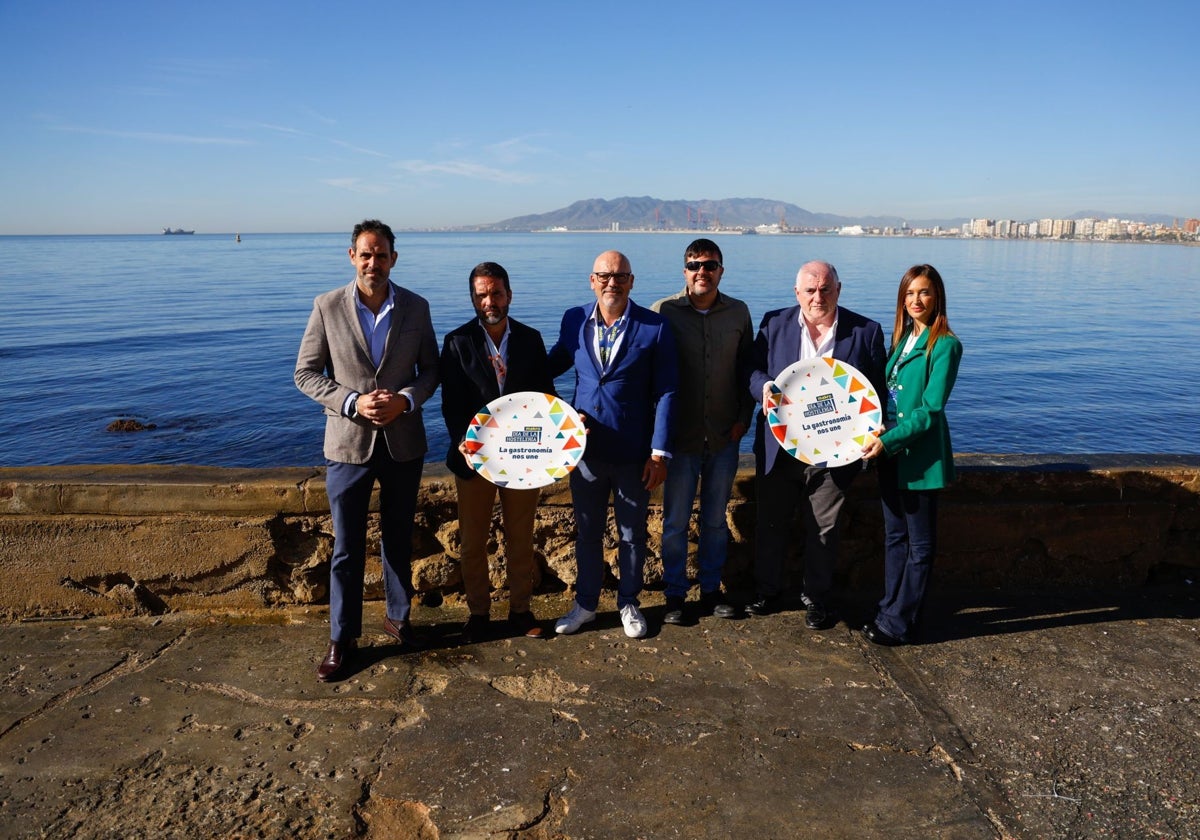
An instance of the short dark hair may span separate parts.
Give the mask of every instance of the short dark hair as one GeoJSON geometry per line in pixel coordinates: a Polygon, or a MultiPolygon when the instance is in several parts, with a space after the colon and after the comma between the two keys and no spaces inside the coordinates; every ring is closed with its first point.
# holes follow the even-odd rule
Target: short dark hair
{"type": "Polygon", "coordinates": [[[372,233],[386,237],[389,243],[390,252],[395,252],[395,236],[390,226],[377,219],[367,219],[355,225],[352,232],[352,248],[356,247],[358,238],[364,233],[372,233]]]}
{"type": "Polygon", "coordinates": [[[479,264],[472,269],[468,279],[470,292],[474,296],[474,289],[473,282],[476,277],[496,278],[502,280],[505,289],[507,293],[511,294],[511,287],[508,273],[502,266],[494,262],[486,261],[479,264]]]}
{"type": "Polygon", "coordinates": [[[717,244],[711,240],[706,238],[701,238],[693,241],[686,249],[684,257],[685,261],[689,259],[707,254],[715,254],[719,261],[723,263],[723,256],[721,250],[717,244]]]}

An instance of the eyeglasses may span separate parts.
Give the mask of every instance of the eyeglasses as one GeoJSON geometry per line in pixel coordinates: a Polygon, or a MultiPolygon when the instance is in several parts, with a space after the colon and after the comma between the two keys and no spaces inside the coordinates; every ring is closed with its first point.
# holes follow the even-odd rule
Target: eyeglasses
{"type": "Polygon", "coordinates": [[[610,281],[613,281],[620,285],[627,284],[633,280],[633,275],[629,273],[597,272],[593,272],[593,277],[602,284],[606,284],[610,281]]]}
{"type": "Polygon", "coordinates": [[[722,267],[719,261],[710,259],[710,260],[697,261],[695,260],[685,262],[684,267],[689,271],[696,272],[702,269],[712,272],[722,267]]]}

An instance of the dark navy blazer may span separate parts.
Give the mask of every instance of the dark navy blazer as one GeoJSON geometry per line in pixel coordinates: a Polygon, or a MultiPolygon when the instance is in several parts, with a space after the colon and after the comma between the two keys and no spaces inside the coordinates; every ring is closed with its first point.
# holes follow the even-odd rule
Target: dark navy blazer
{"type": "MultiPolygon", "coordinates": [[[[749,387],[752,397],[761,405],[756,414],[756,434],[754,450],[759,471],[765,473],[772,469],[780,450],[779,443],[766,427],[761,409],[762,390],[765,383],[774,379],[785,369],[800,359],[802,332],[800,321],[800,305],[768,312],[763,318],[753,346],[753,370],[749,379],[749,387]]],[[[885,368],[887,357],[884,349],[883,332],[880,324],[842,307],[838,307],[837,330],[831,356],[855,367],[870,380],[881,400],[885,398],[885,368]]],[[[861,469],[861,463],[849,465],[861,469]]]]}

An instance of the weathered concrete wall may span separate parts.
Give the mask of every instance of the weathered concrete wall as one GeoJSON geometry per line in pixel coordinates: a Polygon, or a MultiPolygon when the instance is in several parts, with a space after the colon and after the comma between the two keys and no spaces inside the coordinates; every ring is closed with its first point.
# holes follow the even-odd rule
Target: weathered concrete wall
{"type": "MultiPolygon", "coordinates": [[[[94,467],[0,468],[0,617],[110,614],[208,608],[254,608],[321,601],[325,598],[332,536],[322,469],[251,470],[192,467],[94,467]]],[[[1200,458],[1109,456],[1067,461],[1045,457],[963,456],[960,482],[941,496],[938,582],[982,587],[1117,584],[1135,586],[1162,572],[1200,566],[1200,458]]],[[[427,466],[414,541],[414,581],[420,591],[452,591],[460,585],[453,482],[441,467],[427,466]]],[[[849,587],[874,587],[880,576],[882,523],[872,473],[858,479],[845,515],[840,574],[849,587]]],[[[545,587],[572,584],[574,525],[565,481],[545,490],[535,533],[545,587]]],[[[744,462],[728,515],[733,534],[726,584],[735,589],[750,586],[754,525],[753,465],[744,462]]],[[[659,509],[652,508],[648,583],[658,582],[659,509]]],[[[376,528],[372,523],[368,579],[373,597],[380,597],[376,528]]],[[[493,583],[503,585],[503,545],[493,544],[493,583]]]]}

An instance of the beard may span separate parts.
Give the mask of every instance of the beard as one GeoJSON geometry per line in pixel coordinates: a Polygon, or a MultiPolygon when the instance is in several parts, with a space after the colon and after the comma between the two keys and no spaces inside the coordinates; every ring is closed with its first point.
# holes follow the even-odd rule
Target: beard
{"type": "Polygon", "coordinates": [[[508,312],[507,308],[502,309],[484,310],[477,310],[478,316],[483,323],[490,325],[496,325],[503,322],[507,318],[508,312]]]}

